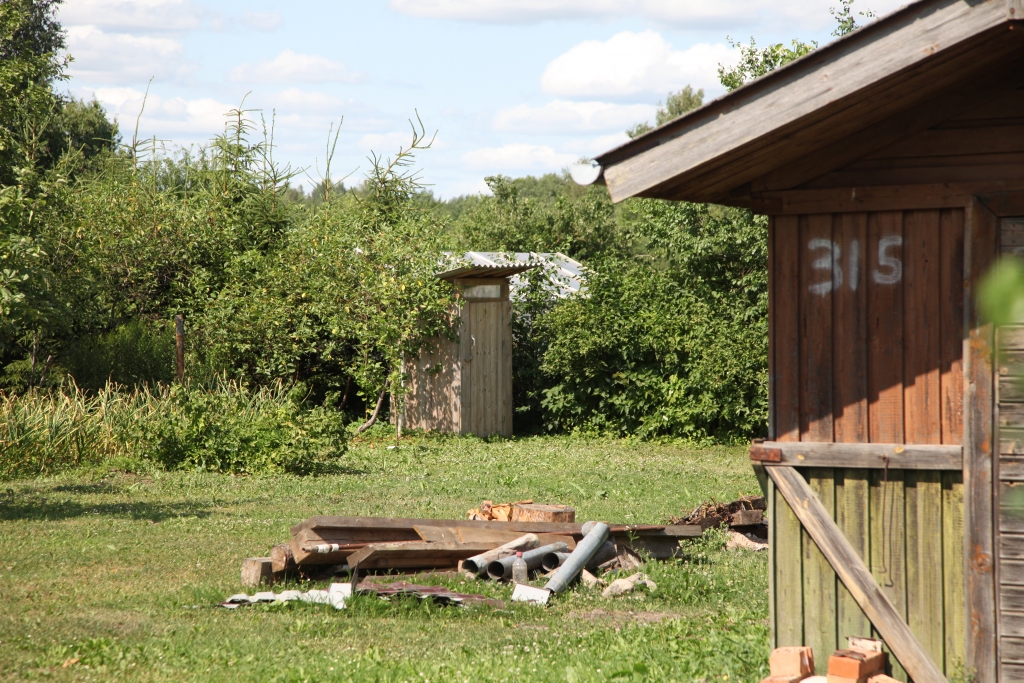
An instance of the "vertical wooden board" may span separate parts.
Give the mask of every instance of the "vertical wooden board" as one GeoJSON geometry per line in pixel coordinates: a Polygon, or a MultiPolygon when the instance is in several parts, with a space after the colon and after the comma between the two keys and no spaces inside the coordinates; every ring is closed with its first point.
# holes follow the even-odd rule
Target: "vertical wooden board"
{"type": "Polygon", "coordinates": [[[941,473],[924,471],[905,472],[906,519],[907,527],[906,545],[907,561],[907,621],[923,647],[940,667],[945,660],[945,647],[943,610],[942,571],[942,506],[941,473]]]}
{"type": "Polygon", "coordinates": [[[798,216],[776,216],[774,220],[774,242],[773,267],[774,283],[772,293],[773,318],[774,368],[773,377],[776,439],[780,441],[800,441],[800,339],[799,330],[800,236],[798,216]]]}
{"type": "Polygon", "coordinates": [[[459,355],[461,367],[460,418],[459,433],[466,436],[472,432],[473,396],[473,374],[474,367],[471,356],[473,329],[473,312],[476,305],[467,301],[462,308],[459,345],[459,355]]]}
{"type": "Polygon", "coordinates": [[[777,515],[776,494],[774,480],[768,477],[766,499],[767,506],[766,515],[768,526],[769,545],[768,549],[769,565],[769,582],[768,601],[770,636],[770,648],[773,650],[779,646],[777,629],[776,596],[776,589],[777,585],[776,576],[778,560],[776,554],[779,541],[777,534],[777,528],[778,522],[777,515]]]}
{"type": "Polygon", "coordinates": [[[921,211],[906,212],[904,223],[904,436],[906,443],[923,444],[941,443],[941,340],[939,259],[940,251],[939,226],[939,211],[921,211]]]}
{"type": "MultiPolygon", "coordinates": [[[[777,217],[769,216],[767,242],[768,248],[768,436],[769,440],[776,440],[775,408],[776,392],[775,384],[776,376],[776,371],[774,355],[777,347],[775,319],[776,309],[776,299],[775,288],[776,284],[775,263],[775,228],[777,217]]],[[[771,637],[774,644],[774,630],[771,637]]]]}
{"type": "Polygon", "coordinates": [[[814,214],[800,218],[801,251],[800,286],[801,313],[800,318],[800,391],[800,419],[801,441],[828,442],[833,441],[832,406],[833,395],[832,382],[832,307],[833,291],[838,281],[837,271],[833,270],[834,253],[832,235],[833,216],[829,214],[814,214]]]}
{"type": "MultiPolygon", "coordinates": [[[[826,674],[828,658],[838,645],[836,604],[837,600],[837,577],[826,559],[806,531],[802,530],[802,547],[805,645],[812,647],[817,673],[826,674]]],[[[804,473],[809,485],[831,516],[835,518],[835,502],[834,471],[826,468],[808,468],[804,473]]]]}
{"type": "Polygon", "coordinates": [[[838,248],[838,271],[842,273],[841,284],[833,290],[833,340],[834,358],[833,389],[834,439],[838,442],[858,443],[868,441],[867,412],[867,324],[866,287],[864,281],[864,249],[867,233],[867,213],[850,213],[837,215],[834,226],[834,240],[838,248]]]}
{"type": "Polygon", "coordinates": [[[776,514],[775,543],[775,626],[777,646],[798,646],[804,644],[803,617],[803,586],[801,552],[801,526],[797,518],[779,491],[774,490],[774,503],[776,514]]]}
{"type": "MultiPolygon", "coordinates": [[[[851,545],[867,566],[871,567],[870,556],[869,502],[870,487],[868,470],[848,468],[842,471],[842,480],[837,479],[836,492],[836,522],[851,545]]],[[[844,585],[840,581],[837,585],[837,637],[841,647],[849,636],[862,636],[871,634],[871,623],[844,585]]]]}
{"type": "Polygon", "coordinates": [[[949,209],[942,211],[940,218],[940,290],[941,400],[942,444],[961,444],[963,437],[963,351],[964,333],[963,326],[964,304],[964,213],[962,209],[949,209]]]}
{"type": "MultiPolygon", "coordinates": [[[[903,470],[880,471],[873,469],[870,473],[869,524],[870,568],[881,589],[899,613],[906,618],[906,560],[905,553],[906,527],[903,470]]],[[[890,652],[891,675],[901,681],[907,681],[907,673],[890,652]]],[[[879,637],[877,630],[872,629],[875,637],[879,637]]]]}
{"type": "Polygon", "coordinates": [[[867,270],[868,344],[868,416],[870,442],[904,443],[903,416],[903,353],[902,244],[903,236],[902,213],[898,212],[869,213],[868,220],[867,270]]]}
{"type": "Polygon", "coordinates": [[[966,611],[964,602],[963,525],[963,483],[962,472],[947,472],[942,475],[943,576],[945,643],[945,674],[950,678],[958,665],[962,665],[965,660],[966,630],[966,611]]]}
{"type": "Polygon", "coordinates": [[[993,344],[992,327],[980,320],[975,300],[978,284],[994,262],[998,243],[996,217],[979,201],[974,199],[968,207],[965,219],[965,325],[968,336],[964,352],[964,414],[965,418],[964,469],[965,586],[967,611],[967,667],[975,671],[976,683],[993,683],[996,679],[996,612],[994,570],[995,555],[993,464],[994,425],[993,344]]]}

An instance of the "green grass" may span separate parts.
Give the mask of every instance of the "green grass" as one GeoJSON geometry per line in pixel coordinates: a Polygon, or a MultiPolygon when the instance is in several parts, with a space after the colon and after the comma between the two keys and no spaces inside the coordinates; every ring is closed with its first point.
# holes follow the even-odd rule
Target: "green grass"
{"type": "MultiPolygon", "coordinates": [[[[489,443],[473,439],[412,437],[395,450],[384,431],[353,445],[346,457],[347,474],[318,477],[250,477],[196,473],[124,474],[93,470],[0,484],[0,680],[261,681],[755,681],[766,675],[768,647],[766,557],[746,551],[724,551],[723,535],[715,533],[688,545],[685,559],[647,565],[657,591],[609,599],[579,588],[554,599],[547,609],[514,604],[503,610],[442,608],[409,600],[352,599],[346,611],[304,604],[223,610],[212,605],[240,589],[239,570],[242,557],[267,554],[270,546],[287,538],[289,526],[312,514],[459,517],[483,500],[531,499],[575,505],[579,519],[655,524],[706,498],[728,499],[758,490],[744,453],[738,448],[691,449],[676,445],[562,438],[539,438],[489,443]]],[[[507,599],[511,592],[506,586],[435,577],[426,581],[507,599]]]]}

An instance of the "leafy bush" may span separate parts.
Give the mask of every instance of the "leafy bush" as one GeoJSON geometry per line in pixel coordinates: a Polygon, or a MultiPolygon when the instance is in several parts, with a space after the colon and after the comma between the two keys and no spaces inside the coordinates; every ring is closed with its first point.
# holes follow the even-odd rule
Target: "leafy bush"
{"type": "Polygon", "coordinates": [[[156,467],[244,473],[313,473],[329,469],[345,451],[344,420],[342,414],[323,408],[308,409],[280,387],[255,390],[224,382],[211,389],[179,386],[129,391],[109,385],[91,396],[69,384],[54,392],[33,391],[20,395],[0,394],[0,479],[49,474],[84,465],[112,464],[124,467],[156,467]]]}
{"type": "Polygon", "coordinates": [[[217,392],[177,385],[163,392],[158,400],[152,402],[152,412],[133,435],[137,435],[135,450],[138,457],[152,459],[167,469],[200,469],[206,471],[244,473],[314,473],[326,470],[345,448],[345,426],[342,414],[323,408],[305,409],[280,388],[250,391],[239,385],[223,383],[217,392]]]}
{"type": "Polygon", "coordinates": [[[68,345],[62,360],[63,366],[81,388],[97,392],[109,383],[132,387],[148,384],[168,383],[173,379],[175,364],[175,340],[171,328],[159,329],[136,320],[117,327],[107,333],[74,341],[68,345]]]}

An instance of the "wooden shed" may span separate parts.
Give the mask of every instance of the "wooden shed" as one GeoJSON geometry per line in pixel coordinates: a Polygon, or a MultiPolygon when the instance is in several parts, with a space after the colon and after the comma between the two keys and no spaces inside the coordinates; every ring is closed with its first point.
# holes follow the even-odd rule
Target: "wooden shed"
{"type": "Polygon", "coordinates": [[[460,322],[457,340],[438,339],[432,348],[422,351],[419,357],[406,360],[407,391],[401,417],[403,427],[485,437],[496,435],[511,437],[513,433],[511,305],[509,295],[509,278],[535,266],[524,264],[500,266],[480,265],[463,266],[441,273],[438,277],[452,282],[457,289],[460,303],[458,313],[460,322]]]}
{"type": "Polygon", "coordinates": [[[1024,393],[1016,377],[1024,373],[1024,329],[994,329],[978,317],[976,285],[1000,254],[1024,249],[1024,21],[1023,0],[924,0],[902,9],[596,159],[600,177],[616,201],[637,196],[741,206],[769,215],[770,439],[751,448],[755,468],[766,474],[771,534],[770,599],[772,646],[811,644],[821,674],[830,653],[853,635],[876,635],[886,641],[895,678],[923,683],[972,673],[977,683],[1024,680],[1024,510],[1016,492],[1024,488],[1024,393]]]}

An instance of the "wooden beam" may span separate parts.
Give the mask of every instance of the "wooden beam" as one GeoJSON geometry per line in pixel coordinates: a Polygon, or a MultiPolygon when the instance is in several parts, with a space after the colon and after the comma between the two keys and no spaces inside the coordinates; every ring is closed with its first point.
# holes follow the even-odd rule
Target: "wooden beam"
{"type": "Polygon", "coordinates": [[[993,445],[996,441],[994,417],[993,327],[981,321],[976,300],[979,283],[995,261],[998,241],[996,216],[979,201],[975,200],[967,206],[965,228],[965,268],[964,417],[964,548],[967,625],[966,667],[974,670],[976,683],[996,683],[996,614],[994,556],[995,537],[994,526],[993,445]]]}
{"type": "MultiPolygon", "coordinates": [[[[786,146],[796,147],[782,162],[798,156],[801,136],[809,133],[809,124],[845,110],[859,121],[832,122],[831,139],[820,139],[820,144],[831,142],[897,111],[888,107],[903,97],[923,101],[931,95],[930,88],[942,89],[939,74],[932,74],[912,87],[902,87],[882,98],[873,96],[890,85],[907,86],[906,80],[924,76],[920,69],[925,65],[944,63],[950,54],[960,55],[964,46],[981,34],[1006,23],[1006,6],[997,0],[967,4],[961,0],[942,0],[915,3],[848,37],[832,43],[660,131],[655,131],[599,158],[610,193],[615,201],[674,184],[676,178],[703,176],[695,181],[705,186],[736,170],[726,162],[755,144],[759,149],[769,142],[778,146],[783,154],[786,146]],[[873,107],[853,112],[851,104],[866,105],[870,99],[873,107]],[[704,177],[714,168],[715,178],[704,177]]],[[[980,66],[976,59],[960,60],[950,71],[980,66]]],[[[987,41],[990,55],[997,50],[993,41],[987,41]]],[[[737,178],[740,185],[751,178],[737,178]]],[[[810,134],[829,134],[815,129],[810,134]]]]}
{"type": "Polygon", "coordinates": [[[1024,182],[1000,180],[988,182],[916,184],[793,190],[753,193],[748,201],[749,207],[758,212],[776,215],[842,212],[885,211],[896,211],[921,209],[962,208],[971,202],[974,195],[981,194],[987,196],[1002,193],[1024,192],[1024,182]]]}
{"type": "Polygon", "coordinates": [[[768,467],[788,466],[811,467],[832,467],[881,469],[887,467],[891,469],[932,470],[948,470],[961,471],[963,464],[963,448],[958,445],[927,445],[870,443],[764,442],[751,447],[751,458],[768,467]],[[761,460],[761,451],[770,451],[773,459],[761,460]],[[774,459],[774,453],[778,453],[778,460],[774,459]]]}
{"type": "Polygon", "coordinates": [[[937,665],[925,651],[917,638],[875,581],[871,573],[800,474],[791,467],[773,467],[768,469],[769,475],[803,526],[860,607],[915,683],[948,683],[937,665]]]}
{"type": "MultiPolygon", "coordinates": [[[[415,528],[430,526],[452,528],[468,527],[527,533],[549,533],[575,535],[582,535],[583,524],[554,522],[513,522],[466,520],[354,517],[326,516],[313,516],[289,529],[294,536],[305,530],[322,530],[325,537],[329,531],[332,536],[353,538],[370,542],[376,541],[383,530],[389,530],[395,537],[381,540],[421,540],[415,528]]],[[[700,536],[699,528],[686,525],[609,524],[612,535],[627,533],[637,536],[663,536],[686,537],[700,536]]]]}
{"type": "Polygon", "coordinates": [[[1007,217],[1024,216],[1024,191],[1018,191],[1016,192],[999,192],[985,195],[981,195],[977,198],[997,217],[1007,217]]]}

